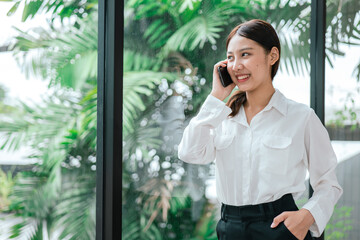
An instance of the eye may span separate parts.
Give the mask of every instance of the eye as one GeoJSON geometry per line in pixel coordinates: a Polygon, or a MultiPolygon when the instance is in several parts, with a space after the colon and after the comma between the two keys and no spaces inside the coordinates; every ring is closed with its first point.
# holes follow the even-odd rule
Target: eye
{"type": "Polygon", "coordinates": [[[251,55],[249,53],[245,52],[243,53],[242,54],[243,57],[251,55]]]}
{"type": "Polygon", "coordinates": [[[233,56],[227,56],[228,61],[229,60],[232,60],[233,58],[233,56]]]}

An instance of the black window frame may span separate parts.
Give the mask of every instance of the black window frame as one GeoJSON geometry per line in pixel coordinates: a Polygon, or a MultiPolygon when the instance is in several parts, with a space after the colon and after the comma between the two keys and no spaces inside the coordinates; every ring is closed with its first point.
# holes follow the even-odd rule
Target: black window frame
{"type": "MultiPolygon", "coordinates": [[[[310,97],[310,107],[314,109],[315,112],[324,125],[325,111],[325,45],[326,21],[326,0],[312,0],[311,3],[310,40],[310,97]]],[[[309,180],[309,198],[313,195],[313,190],[311,186],[309,180]]],[[[325,231],[320,237],[314,239],[324,240],[325,231]]]]}
{"type": "Polygon", "coordinates": [[[121,222],[122,211],[121,207],[122,175],[122,105],[123,93],[122,89],[123,67],[123,50],[124,2],[117,0],[99,0],[98,11],[98,74],[97,97],[97,132],[96,193],[96,239],[121,239],[121,222]]]}
{"type": "MultiPolygon", "coordinates": [[[[123,50],[124,20],[124,2],[113,0],[100,0],[98,11],[99,18],[98,29],[98,82],[97,105],[97,161],[96,165],[97,169],[96,200],[96,240],[106,240],[121,239],[122,213],[121,195],[122,189],[122,140],[123,66],[123,50]]],[[[311,82],[310,105],[314,110],[324,124],[325,55],[325,42],[326,0],[311,0],[311,44],[310,48],[311,82]]],[[[324,239],[324,233],[322,236],[317,239],[324,239]]],[[[310,197],[312,194],[312,190],[310,186],[310,197]]]]}

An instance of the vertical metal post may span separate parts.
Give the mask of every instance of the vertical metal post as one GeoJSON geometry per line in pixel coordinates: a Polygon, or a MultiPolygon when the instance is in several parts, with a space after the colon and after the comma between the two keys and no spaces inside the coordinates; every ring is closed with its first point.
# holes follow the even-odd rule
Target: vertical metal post
{"type": "Polygon", "coordinates": [[[325,40],[326,6],[326,0],[313,0],[311,3],[311,40],[310,53],[311,75],[311,99],[310,104],[322,122],[324,123],[324,100],[325,96],[324,92],[325,86],[325,40]]]}
{"type": "MultiPolygon", "coordinates": [[[[311,84],[310,105],[314,110],[324,125],[324,114],[325,86],[325,41],[326,19],[326,0],[311,0],[311,40],[310,53],[311,75],[311,84]]],[[[311,197],[313,193],[313,189],[309,183],[309,197],[311,197]]],[[[322,236],[317,239],[324,240],[324,233],[322,236]]]]}
{"type": "Polygon", "coordinates": [[[104,155],[103,157],[104,137],[103,131],[104,127],[104,85],[105,77],[104,73],[105,69],[105,60],[104,56],[105,46],[105,2],[101,0],[98,3],[98,61],[97,84],[97,140],[96,155],[97,159],[96,164],[96,239],[101,240],[103,233],[103,186],[104,183],[103,178],[104,174],[103,171],[103,163],[104,155]]]}
{"type": "Polygon", "coordinates": [[[98,49],[98,78],[97,141],[97,159],[96,212],[96,240],[106,240],[121,239],[121,226],[122,212],[121,210],[122,172],[122,102],[123,50],[124,2],[113,0],[99,0],[98,49]]]}

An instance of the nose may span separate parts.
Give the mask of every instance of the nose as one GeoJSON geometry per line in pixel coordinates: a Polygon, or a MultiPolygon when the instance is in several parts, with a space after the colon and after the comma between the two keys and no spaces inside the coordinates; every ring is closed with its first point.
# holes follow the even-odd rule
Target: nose
{"type": "Polygon", "coordinates": [[[235,63],[232,68],[233,70],[234,71],[238,71],[244,68],[243,64],[240,62],[235,62],[235,63]]]}

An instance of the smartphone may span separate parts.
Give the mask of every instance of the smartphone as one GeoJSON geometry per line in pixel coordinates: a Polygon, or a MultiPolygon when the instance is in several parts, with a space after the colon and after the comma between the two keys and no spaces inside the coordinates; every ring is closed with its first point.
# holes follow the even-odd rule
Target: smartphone
{"type": "Polygon", "coordinates": [[[227,70],[227,67],[223,67],[219,66],[218,69],[218,71],[221,83],[222,83],[223,87],[226,87],[232,83],[233,83],[233,82],[227,70]]]}

